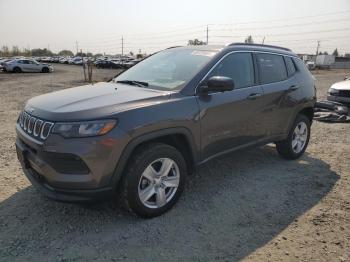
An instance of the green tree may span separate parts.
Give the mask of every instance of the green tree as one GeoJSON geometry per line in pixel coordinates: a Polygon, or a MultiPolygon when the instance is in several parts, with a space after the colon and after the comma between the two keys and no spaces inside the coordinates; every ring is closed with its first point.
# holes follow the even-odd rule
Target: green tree
{"type": "Polygon", "coordinates": [[[337,58],[339,55],[337,48],[333,51],[332,55],[336,56],[337,58]]]}
{"type": "Polygon", "coordinates": [[[69,50],[61,50],[58,54],[58,55],[63,56],[74,56],[73,52],[69,50]]]}
{"type": "Polygon", "coordinates": [[[247,43],[252,43],[250,44],[254,43],[253,39],[251,35],[249,35],[245,40],[244,42],[247,43]]]}
{"type": "Polygon", "coordinates": [[[188,45],[206,45],[206,42],[198,40],[199,39],[195,39],[193,40],[188,40],[188,45]]]}
{"type": "Polygon", "coordinates": [[[51,51],[46,48],[42,49],[38,48],[37,49],[33,49],[31,50],[32,56],[51,56],[54,54],[51,51]]]}
{"type": "Polygon", "coordinates": [[[19,46],[13,46],[11,51],[11,55],[13,56],[17,56],[20,55],[20,51],[18,47],[19,46]]]}
{"type": "Polygon", "coordinates": [[[10,56],[10,51],[8,47],[9,46],[2,46],[0,53],[1,56],[10,56]]]}
{"type": "Polygon", "coordinates": [[[350,53],[346,53],[345,52],[344,57],[349,58],[350,58],[350,53]]]}

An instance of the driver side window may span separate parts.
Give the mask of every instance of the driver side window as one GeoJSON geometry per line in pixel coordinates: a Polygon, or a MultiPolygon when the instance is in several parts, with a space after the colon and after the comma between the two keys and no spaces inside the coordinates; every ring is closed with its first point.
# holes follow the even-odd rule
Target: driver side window
{"type": "Polygon", "coordinates": [[[209,75],[208,79],[214,76],[223,76],[231,78],[234,81],[235,89],[243,88],[255,85],[254,84],[254,68],[252,54],[250,53],[233,53],[224,58],[213,70],[209,75]]]}

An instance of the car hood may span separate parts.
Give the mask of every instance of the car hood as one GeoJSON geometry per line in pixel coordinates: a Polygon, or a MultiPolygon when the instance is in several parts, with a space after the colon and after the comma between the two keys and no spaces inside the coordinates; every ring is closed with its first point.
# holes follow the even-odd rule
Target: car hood
{"type": "Polygon", "coordinates": [[[111,117],[116,113],[130,109],[149,105],[155,103],[160,103],[168,99],[171,92],[155,90],[122,84],[112,83],[102,83],[92,84],[63,90],[42,95],[30,99],[27,103],[25,109],[28,113],[46,120],[55,121],[69,121],[88,120],[111,117]]]}
{"type": "Polygon", "coordinates": [[[331,86],[331,88],[338,90],[350,90],[350,80],[347,80],[343,81],[336,83],[331,86]]]}

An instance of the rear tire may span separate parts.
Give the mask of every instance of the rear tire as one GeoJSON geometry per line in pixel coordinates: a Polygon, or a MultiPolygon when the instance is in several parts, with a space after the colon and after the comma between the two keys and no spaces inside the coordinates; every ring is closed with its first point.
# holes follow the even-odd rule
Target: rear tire
{"type": "Polygon", "coordinates": [[[291,129],[287,138],[286,139],[276,143],[276,148],[279,154],[283,157],[287,159],[293,160],[299,158],[305,151],[307,147],[310,138],[311,124],[310,119],[306,116],[302,114],[298,114],[296,119],[291,129]]]}
{"type": "Polygon", "coordinates": [[[44,67],[43,69],[42,67],[42,73],[49,73],[49,71],[50,71],[48,67],[44,67]]]}
{"type": "Polygon", "coordinates": [[[15,67],[13,70],[14,73],[21,73],[22,71],[20,67],[15,67]]]}
{"type": "Polygon", "coordinates": [[[152,143],[141,147],[132,155],[121,182],[120,194],[124,207],[129,211],[139,216],[149,218],[158,216],[166,212],[173,207],[178,200],[184,188],[187,172],[186,162],[180,152],[175,148],[166,144],[156,143],[152,143]]]}

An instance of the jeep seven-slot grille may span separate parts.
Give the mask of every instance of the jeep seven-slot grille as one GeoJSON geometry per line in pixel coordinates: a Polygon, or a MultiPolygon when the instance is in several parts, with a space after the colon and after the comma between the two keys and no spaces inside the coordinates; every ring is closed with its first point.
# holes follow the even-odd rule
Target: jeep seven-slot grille
{"type": "Polygon", "coordinates": [[[19,119],[19,124],[22,129],[28,134],[33,137],[38,138],[42,140],[45,140],[48,136],[54,124],[54,123],[42,120],[33,116],[32,116],[24,111],[23,110],[20,114],[19,119]]]}

